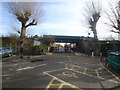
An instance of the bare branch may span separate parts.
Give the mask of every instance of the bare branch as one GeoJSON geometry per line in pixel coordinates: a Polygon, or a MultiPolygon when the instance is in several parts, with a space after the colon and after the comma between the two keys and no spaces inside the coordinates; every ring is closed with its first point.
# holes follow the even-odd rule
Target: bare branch
{"type": "Polygon", "coordinates": [[[114,7],[109,3],[110,4],[110,8],[112,12],[113,13],[116,20],[118,19],[117,15],[115,11],[116,9],[114,11],[114,7]]]}
{"type": "Polygon", "coordinates": [[[37,21],[33,20],[32,22],[25,26],[27,29],[28,26],[37,25],[37,21]]]}
{"type": "Polygon", "coordinates": [[[107,10],[107,12],[105,12],[108,18],[109,21],[111,21],[106,23],[110,23],[112,24],[108,24],[106,25],[110,26],[116,30],[109,30],[112,32],[116,33],[120,33],[120,5],[119,4],[115,6],[113,6],[113,5],[109,3],[110,7],[110,11],[107,10]],[[108,14],[108,12],[109,12],[109,13],[108,14]]]}
{"type": "Polygon", "coordinates": [[[101,16],[100,14],[101,14],[102,9],[100,5],[99,4],[99,3],[94,2],[91,0],[91,2],[87,3],[85,9],[86,12],[85,17],[89,25],[89,29],[90,27],[92,32],[93,30],[94,38],[97,39],[97,36],[96,25],[98,21],[101,16]]]}
{"type": "Polygon", "coordinates": [[[8,2],[7,7],[8,5],[7,9],[8,7],[8,12],[10,13],[16,18],[23,24],[26,25],[28,21],[29,23],[32,19],[33,20],[38,22],[39,17],[41,17],[42,15],[42,11],[41,7],[42,9],[41,5],[36,2],[8,2]]]}
{"type": "Polygon", "coordinates": [[[111,32],[118,33],[120,34],[120,32],[118,31],[111,30],[111,32]]]}
{"type": "Polygon", "coordinates": [[[108,17],[108,18],[112,24],[111,26],[116,27],[115,22],[112,20],[110,15],[106,12],[105,12],[108,17]]]}

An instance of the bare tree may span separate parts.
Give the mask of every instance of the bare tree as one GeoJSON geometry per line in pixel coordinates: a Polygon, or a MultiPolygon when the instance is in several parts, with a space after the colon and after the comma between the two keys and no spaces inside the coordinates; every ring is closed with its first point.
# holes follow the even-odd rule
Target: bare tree
{"type": "Polygon", "coordinates": [[[51,43],[52,45],[55,41],[54,37],[50,36],[43,35],[42,41],[44,45],[45,43],[48,47],[51,43]]]}
{"type": "MultiPolygon", "coordinates": [[[[19,36],[21,35],[20,31],[21,32],[20,26],[16,24],[17,25],[12,25],[11,27],[11,31],[10,29],[9,34],[13,35],[14,34],[15,34],[19,36]]],[[[26,34],[25,32],[26,38],[30,36],[32,32],[30,31],[32,30],[26,30],[26,34]]]]}
{"type": "Polygon", "coordinates": [[[108,21],[104,24],[106,24],[110,27],[110,31],[116,33],[120,34],[120,1],[118,2],[117,0],[117,3],[114,1],[114,4],[116,3],[116,5],[113,5],[110,3],[109,4],[109,8],[106,12],[105,10],[105,13],[107,16],[108,21]]]}
{"type": "Polygon", "coordinates": [[[42,9],[40,4],[36,2],[8,2],[7,5],[8,12],[14,16],[21,24],[21,30],[17,32],[20,34],[20,44],[21,42],[20,47],[20,57],[23,58],[23,46],[25,41],[26,35],[26,29],[30,26],[37,25],[38,21],[38,18],[41,19],[42,13],[41,11],[42,9]]]}
{"type": "Polygon", "coordinates": [[[91,30],[92,31],[93,31],[95,41],[96,40],[98,40],[96,26],[98,21],[101,16],[101,12],[102,10],[101,6],[99,2],[95,2],[91,1],[87,3],[86,2],[86,7],[84,11],[85,11],[84,15],[86,19],[88,25],[91,30]]]}

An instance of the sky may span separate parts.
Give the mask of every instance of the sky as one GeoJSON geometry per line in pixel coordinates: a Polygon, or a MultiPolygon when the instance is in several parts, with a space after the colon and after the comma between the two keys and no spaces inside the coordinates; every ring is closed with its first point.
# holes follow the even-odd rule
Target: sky
{"type": "MultiPolygon", "coordinates": [[[[59,35],[76,36],[88,36],[88,32],[89,33],[91,34],[89,36],[93,37],[93,32],[89,29],[85,19],[84,13],[85,13],[84,9],[86,6],[86,2],[90,1],[88,0],[42,0],[42,1],[40,0],[41,4],[43,8],[43,14],[42,21],[39,22],[37,26],[32,26],[27,28],[27,34],[28,36],[35,35],[59,35]]],[[[16,20],[13,16],[8,13],[5,7],[5,5],[2,1],[2,3],[0,3],[0,13],[2,13],[0,17],[0,35],[8,35],[15,32],[13,29],[14,26],[20,29],[21,25],[18,20],[16,20]]],[[[102,15],[103,15],[99,20],[99,21],[97,24],[97,28],[98,38],[101,39],[105,39],[110,38],[112,37],[116,39],[118,38],[118,34],[112,33],[108,30],[108,27],[104,24],[105,22],[104,10],[108,8],[107,5],[107,0],[100,0],[99,4],[100,3],[102,4],[102,8],[104,8],[102,11],[102,15]]]]}

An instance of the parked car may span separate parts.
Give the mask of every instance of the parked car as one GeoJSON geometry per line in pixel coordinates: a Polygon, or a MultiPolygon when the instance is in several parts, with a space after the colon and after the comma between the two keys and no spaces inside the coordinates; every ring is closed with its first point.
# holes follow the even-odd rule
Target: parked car
{"type": "Polygon", "coordinates": [[[3,57],[12,56],[13,54],[13,50],[8,47],[0,47],[0,56],[3,57]]]}

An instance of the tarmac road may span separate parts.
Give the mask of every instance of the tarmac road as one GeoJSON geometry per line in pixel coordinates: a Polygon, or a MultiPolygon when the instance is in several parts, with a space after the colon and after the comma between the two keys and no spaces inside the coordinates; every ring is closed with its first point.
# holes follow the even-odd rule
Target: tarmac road
{"type": "Polygon", "coordinates": [[[65,90],[64,89],[64,88],[75,89],[87,89],[91,88],[104,89],[109,88],[119,90],[120,88],[120,77],[114,74],[105,67],[102,64],[99,60],[99,58],[94,58],[86,56],[69,54],[59,53],[55,53],[52,55],[43,56],[32,58],[29,60],[21,60],[16,57],[8,59],[3,61],[2,66],[3,73],[2,78],[2,83],[3,83],[2,87],[5,88],[39,88],[43,89],[48,90],[52,88],[57,88],[65,90]]]}

